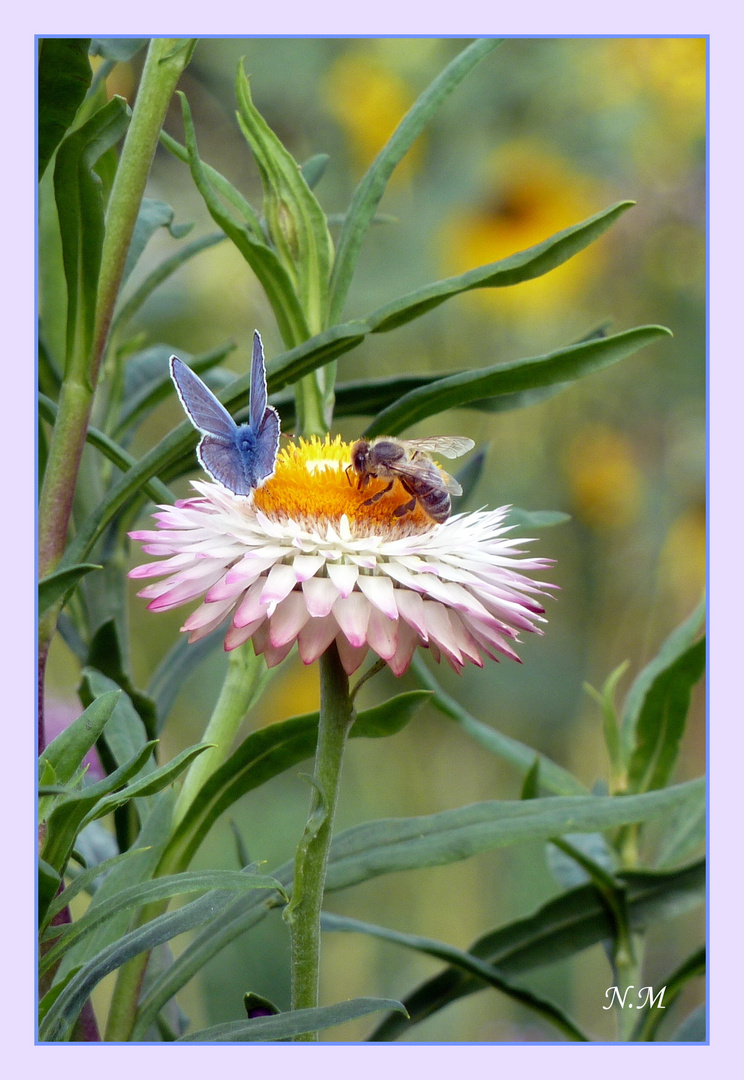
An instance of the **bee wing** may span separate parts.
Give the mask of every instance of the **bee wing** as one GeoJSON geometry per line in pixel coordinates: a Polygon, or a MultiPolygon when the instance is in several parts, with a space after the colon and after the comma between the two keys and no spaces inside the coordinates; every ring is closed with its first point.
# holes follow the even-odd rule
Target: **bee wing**
{"type": "Polygon", "coordinates": [[[404,478],[409,478],[432,484],[432,479],[437,480],[442,487],[449,493],[453,495],[462,495],[462,488],[457,481],[427,458],[415,459],[400,463],[388,463],[387,468],[389,472],[404,478]]]}
{"type": "Polygon", "coordinates": [[[475,446],[474,441],[467,437],[447,436],[420,439],[404,440],[405,444],[415,449],[430,453],[439,454],[451,459],[456,458],[466,453],[475,446]]]}

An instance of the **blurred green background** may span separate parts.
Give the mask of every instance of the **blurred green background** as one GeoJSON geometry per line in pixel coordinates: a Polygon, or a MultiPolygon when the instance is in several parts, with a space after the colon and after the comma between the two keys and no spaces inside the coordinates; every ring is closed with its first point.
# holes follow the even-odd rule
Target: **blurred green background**
{"type": "MultiPolygon", "coordinates": [[[[521,250],[623,198],[638,202],[601,241],[544,278],[517,287],[466,293],[400,330],[371,336],[339,361],[339,381],[402,372],[446,372],[550,352],[608,323],[614,332],[645,323],[666,324],[675,335],[543,402],[520,412],[449,413],[422,424],[408,435],[462,433],[490,446],[484,473],[467,509],[511,503],[529,510],[563,510],[572,520],[539,533],[531,551],[557,560],[549,576],[561,589],[549,603],[545,637],[530,636],[519,651],[524,661],[436,674],[473,715],[553,757],[590,786],[608,773],[599,713],[582,684],[598,686],[623,659],[631,662],[620,691],[700,599],[705,580],[706,194],[706,58],[703,38],[508,39],[459,86],[394,175],[379,210],[393,218],[371,229],[344,317],[363,315],[408,290],[521,250]]],[[[234,77],[242,56],[256,105],[299,163],[322,151],[331,157],[316,194],[328,214],[344,214],[355,185],[408,106],[466,42],[456,39],[212,39],[201,40],[180,86],[192,106],[201,155],[260,208],[260,177],[235,121],[234,77]]],[[[543,845],[506,848],[454,866],[385,877],[328,898],[327,909],[466,947],[488,928],[528,913],[560,889],[548,869],[543,845]]],[[[422,710],[407,730],[387,741],[354,740],[348,748],[337,828],[378,817],[426,814],[484,799],[519,797],[520,777],[432,710],[422,710]]],[[[248,371],[253,328],[261,330],[268,361],[283,349],[268,304],[240,255],[225,241],[194,259],[154,295],[139,317],[143,339],[195,355],[231,339],[237,344],[226,365],[237,374],[248,371]]],[[[252,989],[288,1007],[288,939],[277,913],[218,957],[181,999],[197,1027],[242,1016],[242,993],[252,989]]],[[[321,1001],[365,995],[401,997],[438,969],[437,963],[365,936],[325,935],[321,1001]]],[[[291,856],[305,821],[308,786],[292,771],[242,800],[232,811],[253,859],[267,859],[269,869],[291,856]]],[[[552,1040],[552,1030],[491,990],[456,1004],[412,1031],[415,1040],[552,1040]]],[[[615,1037],[603,993],[613,978],[599,947],[524,980],[568,1008],[595,1038],[615,1037]]],[[[164,732],[164,757],[199,739],[226,669],[219,649],[187,681],[164,732]]],[[[260,725],[317,707],[317,670],[289,657],[249,721],[260,725]]],[[[186,167],[159,149],[147,193],[174,206],[177,223],[196,222],[192,237],[214,229],[186,167]]],[[[150,615],[131,589],[133,670],[141,687],[174,641],[186,612],[150,615]]],[[[690,937],[700,938],[704,916],[699,911],[672,919],[649,936],[644,983],[654,985],[687,954],[690,937]]],[[[704,771],[704,694],[698,687],[677,771],[680,781],[704,771]]],[[[72,654],[57,640],[49,664],[49,691],[60,700],[74,696],[79,674],[72,654]]],[[[139,432],[131,450],[137,457],[183,418],[175,395],[139,432]]],[[[234,867],[237,854],[227,820],[206,843],[196,865],[234,867]]],[[[113,71],[108,88],[133,100],[143,53],[113,71]]],[[[363,706],[416,683],[383,673],[363,689],[363,706]]],[[[161,229],[146,252],[130,288],[177,244],[161,229]]],[[[335,1040],[364,1038],[371,1025],[362,1020],[333,1030],[335,1040]]],[[[698,979],[673,1010],[680,1017],[702,998],[698,979]]],[[[344,419],[336,430],[354,439],[368,420],[344,419]]],[[[165,128],[181,141],[180,109],[175,103],[165,128]]]]}

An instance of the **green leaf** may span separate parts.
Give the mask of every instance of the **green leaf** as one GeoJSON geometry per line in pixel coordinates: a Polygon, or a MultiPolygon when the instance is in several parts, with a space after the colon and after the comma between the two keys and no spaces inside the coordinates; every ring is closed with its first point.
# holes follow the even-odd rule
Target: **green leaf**
{"type": "Polygon", "coordinates": [[[65,867],[77,835],[90,813],[94,811],[97,804],[112,792],[124,786],[129,779],[141,770],[152,752],[154,744],[147,744],[136,756],[109,776],[77,793],[69,795],[59,801],[49,816],[45,841],[41,856],[61,873],[65,867]]]}
{"type": "Polygon", "coordinates": [[[447,962],[467,973],[475,975],[488,985],[523,1005],[556,1027],[572,1041],[590,1041],[567,1014],[552,1002],[505,977],[498,968],[476,957],[472,954],[443,943],[416,935],[406,934],[346,917],[323,913],[321,917],[322,930],[366,933],[447,962]]]}
{"type": "Polygon", "coordinates": [[[612,770],[612,777],[618,787],[624,786],[621,781],[624,767],[620,734],[614,697],[617,684],[627,669],[629,661],[624,661],[613,670],[603,684],[601,693],[597,691],[586,682],[584,687],[601,707],[603,722],[603,732],[612,770]]]}
{"type": "Polygon", "coordinates": [[[78,895],[83,891],[93,887],[95,880],[122,862],[132,858],[142,852],[144,848],[136,848],[113,856],[77,874],[61,893],[50,903],[47,914],[47,921],[69,904],[78,895]]]}
{"type": "Polygon", "coordinates": [[[609,846],[603,835],[599,833],[568,834],[556,843],[548,843],[546,850],[546,859],[548,867],[556,881],[564,888],[571,888],[589,881],[612,892],[617,891],[617,884],[613,877],[615,870],[615,863],[609,846]]]}
{"type": "Polygon", "coordinates": [[[121,695],[121,690],[115,689],[100,696],[94,701],[63,731],[46,747],[40,758],[40,765],[47,763],[52,767],[59,782],[65,784],[70,782],[82,763],[85,756],[94,745],[110,718],[121,695]]]}
{"type": "MultiPolygon", "coordinates": [[[[86,441],[97,449],[121,471],[125,472],[137,465],[136,459],[132,458],[125,450],[97,428],[89,426],[86,432],[86,441]]],[[[175,497],[164,484],[154,478],[142,483],[142,490],[154,503],[175,503],[175,497]]],[[[57,415],[57,405],[45,396],[39,394],[39,415],[53,424],[57,415]]],[[[102,569],[97,564],[91,568],[102,569]]]]}
{"type": "Polygon", "coordinates": [[[673,771],[686,722],[693,687],[699,680],[705,671],[706,643],[704,637],[677,657],[675,661],[657,675],[647,692],[635,727],[635,745],[628,767],[628,787],[631,792],[646,791],[662,787],[667,783],[673,771]]]}
{"type": "MultiPolygon", "coordinates": [[[[128,693],[118,682],[89,666],[83,669],[78,693],[82,702],[87,705],[93,700],[110,691],[118,688],[124,691],[119,698],[102,739],[103,745],[99,748],[108,771],[123,765],[139,752],[153,734],[147,730],[128,693]]],[[[118,653],[118,643],[114,645],[115,633],[108,633],[104,627],[91,648],[92,655],[100,657],[103,651],[103,658],[106,663],[106,655],[100,646],[107,645],[118,653]]],[[[115,654],[109,657],[112,672],[121,666],[120,658],[115,654]]],[[[145,762],[143,774],[151,774],[156,766],[152,758],[145,762]]]]}
{"type": "Polygon", "coordinates": [[[58,892],[62,883],[61,875],[43,859],[38,859],[38,916],[40,925],[46,917],[50,905],[58,892]]]}
{"type": "MultiPolygon", "coordinates": [[[[536,758],[534,749],[477,720],[452,697],[444,692],[420,656],[413,656],[412,669],[418,681],[433,694],[432,703],[442,714],[453,720],[470,736],[492,753],[507,761],[525,775],[533,766],[536,758]]],[[[587,790],[573,774],[562,768],[543,754],[538,754],[540,783],[543,790],[556,795],[588,795],[587,790]]]]}
{"type": "Polygon", "coordinates": [[[630,201],[622,201],[576,225],[563,230],[537,245],[498,261],[469,271],[461,275],[430,284],[390,303],[367,318],[372,333],[386,332],[419,317],[451,297],[478,288],[511,286],[541,276],[560,265],[595,241],[624,213],[635,204],[630,201]]]}
{"type": "Polygon", "coordinates": [[[260,281],[275,315],[283,341],[288,345],[309,338],[310,332],[290,274],[277,255],[259,236],[253,224],[245,225],[228,213],[218,199],[210,177],[204,168],[199,157],[194,128],[188,103],[184,95],[180,93],[189,163],[193,179],[214,221],[234,243],[260,281]]]}
{"type": "Polygon", "coordinates": [[[263,209],[269,235],[280,260],[297,285],[297,295],[308,325],[317,332],[325,323],[332,252],[332,243],[324,213],[295,161],[255,107],[251,96],[249,83],[241,63],[237,69],[236,92],[238,104],[238,122],[255,158],[264,191],[263,209]]]}
{"type": "Polygon", "coordinates": [[[384,819],[348,829],[332,842],[327,881],[330,888],[346,887],[386,873],[448,864],[488,850],[525,840],[547,840],[566,833],[602,831],[625,824],[647,821],[673,810],[696,797],[702,785],[701,779],[639,795],[611,797],[553,797],[514,802],[502,801],[483,802],[423,817],[404,819],[384,819]]]}
{"type": "Polygon", "coordinates": [[[638,675],[629,690],[624,704],[621,734],[626,757],[630,757],[635,741],[635,730],[646,698],[657,677],[674,664],[680,656],[688,650],[697,637],[705,616],[705,597],[687,619],[668,636],[658,653],[638,675]]]}
{"type": "MultiPolygon", "coordinates": [[[[559,962],[603,941],[612,939],[614,932],[613,918],[594,885],[583,885],[549,901],[532,914],[485,934],[470,947],[469,953],[498,967],[504,975],[517,976],[559,962]]],[[[701,862],[682,870],[664,874],[626,876],[628,912],[633,929],[640,931],[664,918],[673,917],[683,908],[703,903],[705,898],[705,864],[701,862]]],[[[423,983],[403,1000],[411,1018],[409,1023],[396,1016],[387,1017],[371,1036],[371,1041],[388,1041],[409,1033],[413,1024],[420,1022],[456,1000],[484,989],[484,981],[450,965],[423,983]]]]}
{"type": "MultiPolygon", "coordinates": [[[[216,192],[242,214],[246,223],[256,239],[261,240],[265,239],[264,229],[258,215],[252,206],[238,190],[223,176],[216,169],[201,161],[201,168],[206,180],[216,192]]],[[[188,165],[190,164],[190,151],[162,130],[160,137],[161,141],[165,148],[179,160],[188,165]]]]}
{"type": "MultiPolygon", "coordinates": [[[[170,356],[177,351],[168,345],[158,344],[135,354],[126,361],[124,398],[115,431],[118,437],[130,431],[160,403],[175,393],[169,366],[170,356]]],[[[178,356],[202,377],[223,361],[235,348],[234,342],[228,342],[215,349],[195,357],[180,351],[178,356]]],[[[210,386],[210,378],[206,382],[210,386]]]]}
{"type": "Polygon", "coordinates": [[[427,417],[478,399],[573,380],[602,369],[636,352],[670,331],[658,326],[647,326],[633,329],[602,339],[571,346],[546,355],[503,363],[490,367],[443,378],[403,396],[399,401],[383,410],[366,429],[365,436],[370,437],[380,434],[396,435],[405,428],[427,417]]]}
{"type": "MultiPolygon", "coordinates": [[[[271,725],[251,733],[223,765],[212,774],[198,793],[174,832],[167,854],[168,865],[187,866],[206,835],[220,816],[241,796],[311,756],[315,750],[317,739],[318,713],[314,712],[271,725]]],[[[383,737],[401,730],[429,695],[424,691],[412,691],[398,696],[379,706],[360,712],[350,731],[350,737],[383,737]]]]}
{"type": "Polygon", "coordinates": [[[39,621],[53,607],[72,592],[82,577],[94,570],[102,570],[102,565],[91,563],[81,563],[62,570],[58,570],[43,578],[39,581],[38,610],[39,621]]]}
{"type": "Polygon", "coordinates": [[[222,232],[208,234],[180,247],[173,255],[163,261],[153,270],[118,308],[112,322],[112,333],[131,320],[159,285],[165,281],[183,265],[201,252],[224,241],[227,236],[222,232]]]}
{"type": "Polygon", "coordinates": [[[148,242],[159,228],[167,228],[174,239],[179,239],[193,228],[193,224],[177,226],[173,224],[175,213],[172,207],[165,202],[143,197],[135,224],[121,281],[122,288],[138,262],[148,242]]]}
{"type": "Polygon", "coordinates": [[[395,1000],[376,998],[356,998],[329,1006],[296,1010],[274,1016],[262,1017],[216,1025],[181,1037],[178,1042],[220,1042],[239,1041],[276,1042],[312,1031],[318,1031],[359,1018],[383,1009],[391,1009],[404,1012],[403,1006],[395,1000]]]}
{"type": "Polygon", "coordinates": [[[104,231],[104,212],[101,181],[95,170],[96,162],[119,141],[127,127],[130,111],[123,99],[114,97],[78,129],[67,136],[58,148],[54,176],[55,195],[59,216],[65,276],[68,294],[67,345],[68,366],[74,356],[80,368],[88,362],[93,336],[98,280],[104,231]]]}
{"type": "Polygon", "coordinates": [[[472,69],[501,42],[497,39],[479,39],[467,46],[433,81],[402,119],[390,139],[377,156],[355,191],[339,237],[330,287],[330,324],[336,322],[343,309],[364,238],[384,193],[387,183],[395,168],[443,102],[472,69]]]}
{"type": "Polygon", "coordinates": [[[38,176],[40,180],[57,147],[71,125],[91,83],[92,73],[88,57],[89,39],[65,38],[46,38],[40,42],[38,68],[38,176]]]}
{"type": "Polygon", "coordinates": [[[301,173],[309,189],[313,190],[321,180],[325,172],[330,156],[324,152],[314,155],[301,166],[301,173]]]}
{"type": "MultiPolygon", "coordinates": [[[[157,727],[154,703],[148,696],[140,691],[133,685],[124,665],[122,646],[118,636],[116,622],[112,618],[99,626],[94,635],[88,652],[86,668],[91,669],[89,683],[92,692],[96,697],[105,689],[114,688],[99,680],[95,673],[99,673],[107,680],[124,691],[144,726],[142,734],[147,737],[155,737],[157,727]]],[[[106,741],[115,734],[115,725],[109,728],[106,734],[106,741]]]]}
{"type": "Polygon", "coordinates": [[[198,756],[209,748],[211,744],[198,744],[183,751],[166,764],[129,784],[124,790],[109,795],[102,799],[93,807],[84,820],[85,825],[111,812],[135,797],[140,798],[148,797],[159,792],[174,781],[191,763],[198,756]]]}
{"type": "Polygon", "coordinates": [[[252,888],[277,889],[286,898],[280,883],[268,875],[225,870],[193,871],[161,877],[132,885],[122,890],[116,895],[88,909],[82,917],[64,927],[52,927],[44,937],[57,937],[57,943],[40,961],[40,974],[57,962],[72,944],[81,940],[109,919],[157,901],[194,892],[210,890],[234,890],[244,891],[252,888]]]}
{"type": "MultiPolygon", "coordinates": [[[[360,712],[350,730],[350,737],[369,737],[374,738],[387,737],[397,733],[409,723],[415,714],[432,696],[428,690],[414,690],[399,694],[379,705],[360,712]]],[[[317,724],[317,714],[313,714],[315,723],[317,724]]]]}
{"type": "Polygon", "coordinates": [[[673,815],[662,837],[656,863],[657,868],[664,868],[678,865],[688,859],[704,846],[706,840],[707,808],[703,792],[696,804],[689,806],[673,815]]]}
{"type": "MultiPolygon", "coordinates": [[[[90,906],[91,910],[100,903],[118,895],[122,890],[136,883],[151,879],[155,873],[171,831],[172,814],[177,795],[173,788],[168,788],[157,797],[132,848],[127,853],[130,857],[119,866],[114,866],[101,881],[91,900],[90,906]]],[[[100,950],[120,939],[129,928],[130,918],[126,912],[119,917],[110,920],[104,924],[87,939],[69,949],[62,967],[68,969],[73,966],[81,964],[95,956],[100,950]]]]}
{"type": "MultiPolygon", "coordinates": [[[[73,1023],[91,992],[101,979],[134,957],[210,920],[229,904],[231,890],[223,888],[212,891],[175,911],[166,913],[131,931],[105,948],[82,966],[50,1008],[39,1032],[40,1040],[55,1040],[61,1038],[71,1023],[73,1023]]],[[[244,875],[246,879],[245,889],[257,888],[248,875],[244,875]]]]}
{"type": "MultiPolygon", "coordinates": [[[[259,922],[277,902],[277,891],[260,890],[240,898],[239,909],[234,902],[218,912],[208,927],[201,931],[175,960],[172,966],[153,982],[140,1001],[137,1019],[132,1032],[132,1041],[143,1039],[160,1011],[179,989],[198,973],[209,960],[220,952],[227,944],[259,922]]],[[[286,891],[292,882],[294,864],[293,860],[273,875],[286,891]]]]}
{"type": "MultiPolygon", "coordinates": [[[[703,945],[682,962],[674,971],[659,982],[658,987],[664,986],[663,1000],[659,1002],[665,1010],[678,998],[681,992],[692,978],[705,975],[706,967],[706,949],[703,945]]],[[[665,1012],[658,1006],[640,1014],[638,1022],[632,1036],[632,1041],[651,1041],[656,1039],[656,1033],[665,1016],[665,1012]]]]}

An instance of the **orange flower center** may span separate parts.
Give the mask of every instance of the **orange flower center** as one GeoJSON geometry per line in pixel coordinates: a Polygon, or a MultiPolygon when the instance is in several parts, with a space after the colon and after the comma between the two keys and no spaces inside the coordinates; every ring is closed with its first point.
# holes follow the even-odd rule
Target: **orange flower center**
{"type": "Polygon", "coordinates": [[[274,476],[254,492],[254,506],[271,518],[277,520],[291,519],[305,523],[311,527],[326,524],[338,525],[343,515],[347,517],[353,536],[377,534],[388,538],[429,531],[435,523],[417,501],[412,509],[396,517],[396,511],[410,503],[411,496],[396,479],[389,491],[370,501],[390,484],[390,479],[371,477],[363,491],[358,488],[359,477],[351,466],[351,445],[327,435],[323,441],[314,436],[307,440],[301,438],[278,451],[274,476]]]}

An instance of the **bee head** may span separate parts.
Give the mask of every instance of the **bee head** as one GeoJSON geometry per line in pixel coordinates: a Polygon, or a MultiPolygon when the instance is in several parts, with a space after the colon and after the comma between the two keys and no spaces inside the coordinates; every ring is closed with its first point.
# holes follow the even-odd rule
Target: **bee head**
{"type": "Polygon", "coordinates": [[[354,469],[359,475],[364,475],[367,470],[367,467],[370,445],[368,441],[362,439],[357,441],[352,445],[351,452],[351,461],[354,469]]]}

